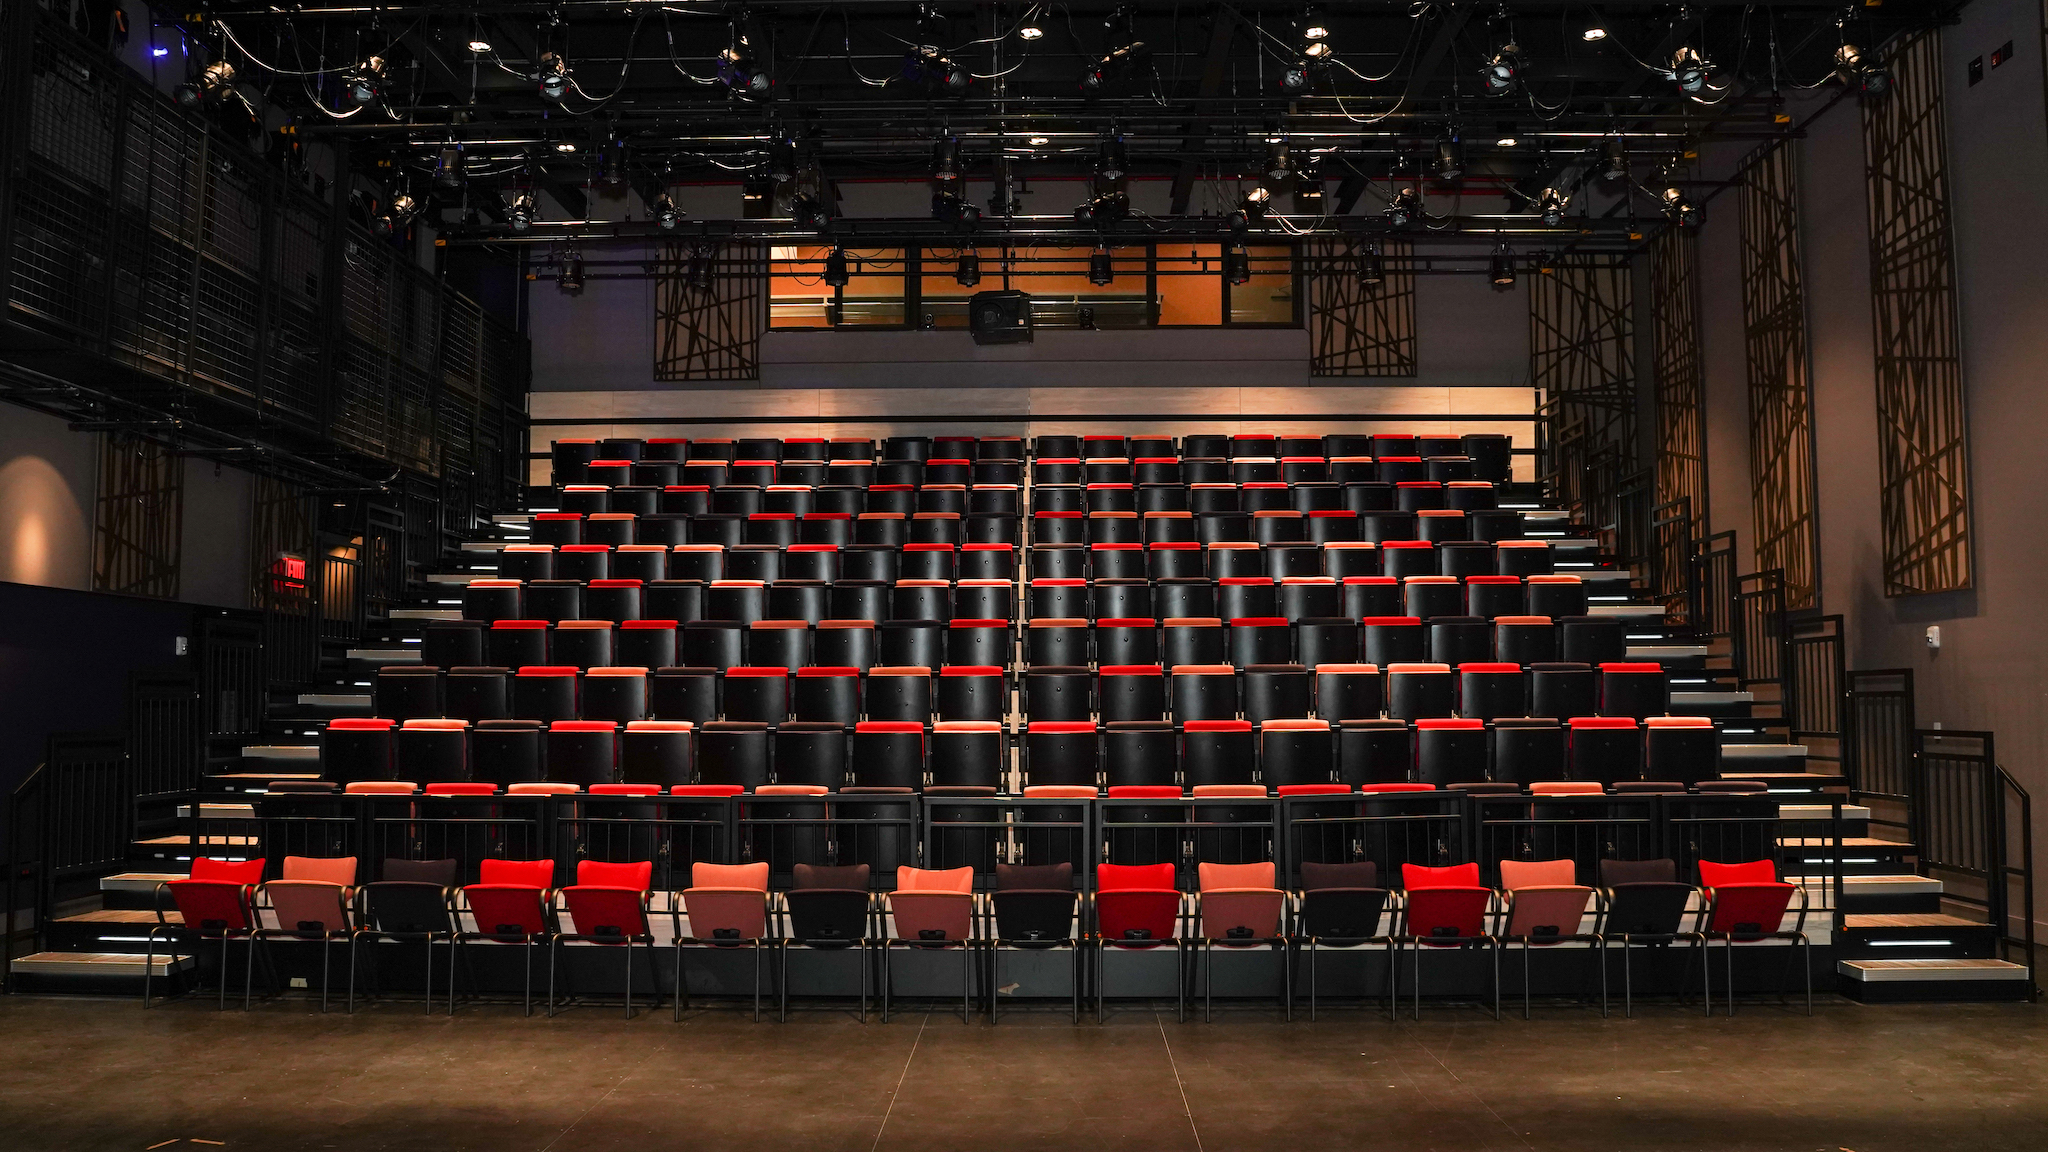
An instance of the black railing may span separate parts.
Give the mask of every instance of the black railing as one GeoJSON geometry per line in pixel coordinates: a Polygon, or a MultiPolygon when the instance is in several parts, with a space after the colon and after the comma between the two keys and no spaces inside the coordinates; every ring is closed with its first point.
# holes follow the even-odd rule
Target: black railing
{"type": "Polygon", "coordinates": [[[1922,868],[1944,880],[1945,898],[1981,909],[2000,936],[2002,955],[2020,945],[2031,981],[2035,945],[2030,795],[1998,765],[1992,733],[1948,730],[1918,730],[1914,733],[1913,782],[1921,832],[1918,853],[1922,868]],[[2016,909],[2014,887],[2020,890],[2016,909]]]}
{"type": "Polygon", "coordinates": [[[1842,765],[1844,695],[1846,680],[1842,616],[1836,615],[1792,620],[1784,623],[1783,709],[1789,725],[1791,741],[1807,746],[1809,760],[1842,765]]]}
{"type": "Polygon", "coordinates": [[[1692,559],[1698,547],[1689,496],[1652,507],[1650,525],[1651,541],[1650,566],[1647,586],[1653,599],[1664,608],[1667,623],[1696,625],[1693,613],[1697,597],[1695,585],[1697,576],[1692,559]]]}
{"type": "Polygon", "coordinates": [[[1688,612],[1696,634],[1701,640],[1733,636],[1735,591],[1737,585],[1735,554],[1735,534],[1732,530],[1715,534],[1696,542],[1690,565],[1692,602],[1688,612]]]}
{"type": "Polygon", "coordinates": [[[136,797],[186,792],[198,787],[204,762],[207,717],[202,685],[189,674],[137,674],[129,678],[127,746],[136,797]]]}
{"type": "Polygon", "coordinates": [[[1884,669],[1847,672],[1842,735],[1842,768],[1849,782],[1851,799],[1871,806],[1871,825],[1894,829],[1908,842],[1919,843],[1924,835],[1918,825],[1919,806],[1914,795],[1915,720],[1912,669],[1884,669]]]}
{"type": "Polygon", "coordinates": [[[1760,685],[1783,686],[1785,677],[1786,620],[1783,570],[1772,569],[1739,577],[1736,582],[1732,611],[1734,667],[1745,689],[1760,685]]]}
{"type": "Polygon", "coordinates": [[[264,715],[266,676],[263,647],[264,632],[261,614],[239,613],[232,615],[211,616],[202,621],[199,640],[199,686],[204,698],[205,730],[208,735],[252,735],[261,731],[264,715]]]}
{"type": "Polygon", "coordinates": [[[6,931],[0,934],[0,983],[8,983],[13,942],[20,929],[15,920],[24,910],[30,914],[32,931],[42,932],[58,899],[60,886],[108,872],[129,858],[132,829],[133,770],[122,737],[56,733],[49,738],[45,760],[19,785],[9,799],[7,819],[9,855],[6,883],[6,931]],[[24,884],[30,899],[22,901],[24,884]]]}

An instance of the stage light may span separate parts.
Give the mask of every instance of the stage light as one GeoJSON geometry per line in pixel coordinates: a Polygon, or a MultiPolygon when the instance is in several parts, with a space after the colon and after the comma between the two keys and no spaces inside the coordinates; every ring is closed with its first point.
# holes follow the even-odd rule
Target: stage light
{"type": "Polygon", "coordinates": [[[1514,44],[1509,43],[1502,46],[1482,68],[1481,75],[1486,94],[1492,96],[1504,96],[1514,91],[1519,81],[1521,67],[1518,49],[1514,44]]]}
{"type": "Polygon", "coordinates": [[[1295,174],[1290,159],[1288,147],[1284,139],[1268,143],[1265,170],[1265,179],[1276,183],[1285,181],[1295,174]]]}
{"type": "Polygon", "coordinates": [[[664,192],[656,196],[651,208],[652,218],[664,229],[671,230],[678,226],[683,214],[668,193],[664,192]]]}
{"type": "Polygon", "coordinates": [[[1660,204],[1666,217],[1681,227],[1697,227],[1702,221],[1702,212],[1675,183],[1667,183],[1660,194],[1660,204]]]}
{"type": "Polygon", "coordinates": [[[1519,142],[1518,138],[1510,135],[1501,137],[1496,140],[1496,146],[1503,148],[1512,148],[1518,146],[1519,142]]]}
{"type": "Polygon", "coordinates": [[[173,91],[174,100],[181,106],[190,109],[196,109],[219,100],[233,87],[236,73],[232,65],[224,60],[207,66],[196,81],[190,81],[177,85],[173,91]]]}
{"type": "Polygon", "coordinates": [[[626,146],[622,140],[608,139],[601,145],[595,157],[594,183],[601,188],[617,190],[626,187],[628,176],[628,159],[626,146]]]}
{"type": "Polygon", "coordinates": [[[403,233],[412,220],[421,212],[422,207],[414,197],[407,193],[401,193],[393,197],[385,212],[374,218],[373,223],[374,230],[377,234],[386,236],[403,233]]]}
{"type": "Polygon", "coordinates": [[[1321,5],[1311,5],[1303,8],[1302,23],[1302,38],[1309,41],[1320,41],[1328,38],[1329,32],[1321,5]]]}
{"type": "Polygon", "coordinates": [[[1049,138],[1044,136],[1033,136],[1027,139],[1027,144],[1032,147],[1042,147],[1048,145],[1050,142],[1049,138]]]}
{"type": "Polygon", "coordinates": [[[1287,68],[1282,71],[1280,84],[1283,91],[1291,95],[1298,95],[1309,91],[1315,87],[1318,77],[1317,71],[1311,60],[1304,59],[1300,62],[1287,68]]]}
{"type": "Polygon", "coordinates": [[[489,53],[492,49],[492,45],[488,41],[480,39],[471,39],[467,44],[468,50],[477,54],[489,53]]]}
{"type": "Polygon", "coordinates": [[[1607,140],[1603,147],[1603,161],[1599,179],[1608,183],[1626,182],[1629,178],[1629,160],[1624,142],[1619,137],[1607,140]]]}
{"type": "Polygon", "coordinates": [[[1271,192],[1263,187],[1256,187],[1242,195],[1226,220],[1231,232],[1242,232],[1264,219],[1270,207],[1271,192]]]}
{"type": "Polygon", "coordinates": [[[1377,244],[1368,244],[1361,250],[1358,269],[1358,280],[1361,286],[1370,288],[1379,286],[1384,280],[1384,269],[1382,255],[1377,244]]]}
{"type": "Polygon", "coordinates": [[[1679,47],[1674,53],[1668,75],[1682,91],[1690,95],[1697,95],[1710,87],[1713,66],[1695,49],[1688,45],[1679,47]]]}
{"type": "Polygon", "coordinates": [[[1516,272],[1511,249],[1504,243],[1496,246],[1489,260],[1489,280],[1496,290],[1509,290],[1516,284],[1516,272]]]}
{"type": "Polygon", "coordinates": [[[1891,81],[1890,73],[1883,65],[1867,61],[1858,48],[1845,42],[1838,50],[1835,57],[1836,75],[1846,87],[1862,96],[1881,97],[1889,92],[1891,81]]]}
{"type": "Polygon", "coordinates": [[[1602,22],[1595,20],[1587,24],[1581,33],[1582,40],[1588,42],[1597,42],[1606,39],[1609,35],[1608,31],[1602,22]]]}
{"type": "Polygon", "coordinates": [[[572,251],[566,255],[557,281],[559,290],[565,294],[576,294],[581,292],[584,286],[584,263],[580,253],[572,251]]]}
{"type": "Polygon", "coordinates": [[[1098,181],[1116,182],[1124,180],[1128,174],[1128,154],[1123,138],[1119,135],[1105,141],[1100,145],[1096,174],[1098,181]]]}
{"type": "Polygon", "coordinates": [[[825,211],[821,200],[814,194],[807,192],[798,192],[791,196],[791,218],[798,227],[815,231],[825,219],[825,211]]]}
{"type": "Polygon", "coordinates": [[[1464,157],[1462,140],[1454,134],[1437,142],[1432,167],[1436,176],[1443,181],[1456,181],[1464,175],[1464,157]]]}
{"type": "Polygon", "coordinates": [[[536,217],[536,202],[531,192],[520,192],[514,196],[508,205],[507,217],[509,225],[514,231],[525,232],[536,217]]]}
{"type": "Polygon", "coordinates": [[[461,150],[453,145],[440,150],[436,160],[433,181],[434,186],[442,191],[453,192],[459,191],[463,187],[465,176],[461,150]]]}
{"type": "Polygon", "coordinates": [[[1098,245],[1091,254],[1089,260],[1089,279],[1092,284],[1099,286],[1111,284],[1114,280],[1114,271],[1112,257],[1106,246],[1098,245]]]}
{"type": "Polygon", "coordinates": [[[972,78],[967,69],[952,60],[935,47],[927,45],[915,47],[905,55],[902,71],[904,79],[939,90],[949,95],[962,95],[971,87],[972,78]]]}
{"type": "Polygon", "coordinates": [[[742,99],[751,101],[767,98],[774,83],[768,71],[758,63],[742,22],[734,21],[729,37],[729,46],[717,56],[717,75],[732,94],[742,99]]]}
{"type": "Polygon", "coordinates": [[[1127,217],[1130,211],[1128,194],[1119,191],[1109,191],[1096,196],[1078,206],[1075,211],[1076,222],[1084,226],[1092,226],[1099,229],[1110,227],[1127,217]]]}
{"type": "Polygon", "coordinates": [[[162,58],[167,57],[169,53],[169,49],[161,46],[151,47],[151,56],[154,58],[162,58]]]}
{"type": "Polygon", "coordinates": [[[1405,228],[1425,215],[1420,193],[1412,187],[1399,190],[1390,202],[1385,213],[1390,224],[1396,228],[1405,228]]]}
{"type": "Polygon", "coordinates": [[[711,251],[701,247],[692,249],[686,265],[686,281],[689,287],[699,290],[710,290],[713,286],[716,268],[715,257],[711,251]]]}
{"type": "Polygon", "coordinates": [[[1569,197],[1563,190],[1553,187],[1545,187],[1536,199],[1536,208],[1545,226],[1556,227],[1562,224],[1568,207],[1569,197]]]}
{"type": "Polygon", "coordinates": [[[381,56],[372,56],[348,71],[343,81],[349,100],[358,107],[365,107],[381,103],[388,79],[388,64],[381,56]]]}
{"type": "Polygon", "coordinates": [[[1041,39],[1044,33],[1039,14],[1039,7],[1034,5],[1026,14],[1016,30],[1018,36],[1022,39],[1028,41],[1035,41],[1041,39]]]}
{"type": "Polygon", "coordinates": [[[573,141],[558,141],[554,147],[557,152],[566,154],[577,152],[577,146],[573,141]]]}
{"type": "Polygon", "coordinates": [[[557,53],[550,51],[542,54],[536,79],[541,97],[558,102],[565,98],[572,84],[566,60],[557,53]]]}
{"type": "Polygon", "coordinates": [[[972,251],[966,251],[959,258],[955,275],[956,282],[961,286],[970,287],[977,285],[981,279],[978,254],[972,251]]]}
{"type": "Polygon", "coordinates": [[[1539,252],[1532,259],[1532,269],[1539,274],[1547,275],[1554,274],[1556,266],[1556,258],[1551,252],[1539,252]]]}
{"type": "Polygon", "coordinates": [[[828,254],[824,262],[824,282],[829,286],[837,288],[844,287],[848,282],[848,263],[843,248],[835,246],[828,254]]]}
{"type": "Polygon", "coordinates": [[[1091,95],[1099,93],[1111,81],[1122,79],[1141,69],[1149,56],[1149,50],[1144,42],[1137,38],[1135,28],[1135,6],[1126,4],[1113,9],[1104,20],[1104,26],[1116,47],[1087,68],[1080,79],[1083,91],[1091,95]]]}
{"type": "Polygon", "coordinates": [[[1248,251],[1242,243],[1234,243],[1226,250],[1223,257],[1223,273],[1227,282],[1233,285],[1240,285],[1250,282],[1251,276],[1248,251]]]}
{"type": "Polygon", "coordinates": [[[978,225],[981,213],[977,206],[957,192],[949,190],[934,191],[932,202],[932,215],[935,220],[951,224],[963,230],[970,230],[978,225]]]}
{"type": "Polygon", "coordinates": [[[936,142],[934,149],[934,165],[932,178],[936,181],[950,184],[958,181],[961,175],[959,143],[956,137],[948,136],[936,142]]]}

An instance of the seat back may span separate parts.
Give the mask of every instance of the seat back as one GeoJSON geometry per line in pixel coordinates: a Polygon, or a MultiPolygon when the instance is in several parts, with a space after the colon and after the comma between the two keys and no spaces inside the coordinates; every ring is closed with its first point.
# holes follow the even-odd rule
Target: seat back
{"type": "Polygon", "coordinates": [[[553,886],[554,862],[550,860],[532,860],[520,861],[497,859],[481,860],[479,871],[479,884],[496,886],[520,886],[543,889],[553,886]]]}
{"type": "MultiPolygon", "coordinates": [[[[1078,895],[1069,887],[999,888],[993,898],[997,937],[1006,942],[1055,942],[1073,938],[1078,895]]],[[[1068,865],[1046,866],[1046,868],[1068,868],[1068,865]]]]}
{"type": "Polygon", "coordinates": [[[1600,863],[1600,882],[1602,886],[1613,887],[1624,884],[1658,883],[1673,884],[1677,882],[1676,864],[1671,858],[1645,860],[1602,859],[1600,863]]]}
{"type": "MultiPolygon", "coordinates": [[[[380,932],[390,933],[446,935],[454,930],[448,897],[448,885],[440,882],[400,879],[370,883],[363,888],[365,916],[369,926],[380,932]]],[[[453,861],[447,861],[449,880],[453,878],[453,861]]],[[[412,862],[386,861],[387,875],[393,864],[412,862]]]]}
{"type": "Polygon", "coordinates": [[[770,864],[767,860],[754,863],[735,865],[700,862],[692,863],[691,881],[693,888],[708,889],[743,889],[765,892],[769,886],[770,864]]]}
{"type": "Polygon", "coordinates": [[[785,894],[791,942],[812,946],[850,946],[868,939],[870,901],[866,890],[821,889],[793,889],[785,894]]]}
{"type": "Polygon", "coordinates": [[[1610,936],[1628,936],[1651,937],[1675,935],[1681,931],[1690,903],[1698,891],[1690,885],[1673,882],[1625,882],[1612,884],[1602,932],[1610,936]]]}
{"type": "Polygon", "coordinates": [[[758,941],[766,936],[767,893],[762,888],[693,887],[682,895],[688,922],[687,935],[695,939],[713,941],[758,941]]]}
{"type": "MultiPolygon", "coordinates": [[[[1160,865],[1168,870],[1167,887],[1117,888],[1099,891],[1095,899],[1096,928],[1102,941],[1109,944],[1126,944],[1173,939],[1177,933],[1181,894],[1171,888],[1171,865],[1160,865]]],[[[1101,865],[1098,871],[1116,866],[1101,865]]]]}
{"type": "Polygon", "coordinates": [[[999,862],[996,866],[996,890],[1000,892],[1028,890],[1051,891],[1071,891],[1074,867],[1071,862],[1062,862],[1043,865],[1015,865],[999,862]]]}
{"type": "Polygon", "coordinates": [[[922,891],[956,893],[972,893],[974,880],[974,869],[970,866],[941,870],[924,869],[901,865],[898,870],[897,892],[922,891]]]}
{"type": "Polygon", "coordinates": [[[1573,885],[1577,882],[1575,862],[1569,859],[1537,861],[1504,860],[1499,863],[1500,887],[1510,890],[1533,886],[1573,885]]]}
{"type": "Polygon", "coordinates": [[[502,940],[522,942],[545,934],[548,928],[542,888],[529,884],[486,882],[465,887],[462,891],[479,933],[502,940]]]}
{"type": "Polygon", "coordinates": [[[188,879],[195,881],[215,881],[244,886],[253,886],[263,881],[264,859],[253,859],[245,861],[230,861],[201,857],[191,861],[188,879]]]}
{"type": "Polygon", "coordinates": [[[1706,932],[1726,934],[1736,939],[1757,938],[1779,931],[1796,889],[1794,885],[1779,882],[1757,883],[1722,883],[1712,889],[1710,911],[1706,932]]]}
{"type": "Polygon", "coordinates": [[[1231,889],[1275,889],[1275,865],[1270,862],[1231,864],[1201,862],[1198,866],[1199,890],[1205,893],[1231,889]]]}
{"type": "Polygon", "coordinates": [[[1778,878],[1775,864],[1767,859],[1734,863],[1721,863],[1703,860],[1698,863],[1701,886],[1710,889],[1717,889],[1725,885],[1740,884],[1759,884],[1776,882],[1778,878]]]}
{"type": "Polygon", "coordinates": [[[318,857],[286,856],[283,861],[281,879],[292,880],[321,881],[342,886],[351,886],[356,883],[358,859],[354,856],[329,858],[318,857]]]}
{"type": "Polygon", "coordinates": [[[1096,887],[1098,892],[1141,889],[1162,890],[1175,888],[1175,866],[1171,863],[1139,865],[1105,864],[1096,867],[1096,887]]]}
{"type": "Polygon", "coordinates": [[[815,865],[797,862],[793,868],[793,889],[818,889],[867,890],[870,883],[871,865],[864,863],[842,866],[815,865]]]}
{"type": "Polygon", "coordinates": [[[1402,864],[1403,886],[1410,891],[1448,887],[1476,887],[1480,884],[1479,869],[1477,862],[1439,867],[1433,867],[1408,863],[1402,864]]]}
{"type": "Polygon", "coordinates": [[[647,892],[651,884],[652,863],[647,861],[615,863],[591,860],[583,860],[578,863],[576,877],[577,886],[615,887],[640,892],[647,892]]]}
{"type": "Polygon", "coordinates": [[[1372,861],[1345,863],[1327,863],[1304,861],[1300,865],[1301,888],[1305,891],[1342,888],[1355,889],[1378,889],[1377,864],[1372,861]]]}

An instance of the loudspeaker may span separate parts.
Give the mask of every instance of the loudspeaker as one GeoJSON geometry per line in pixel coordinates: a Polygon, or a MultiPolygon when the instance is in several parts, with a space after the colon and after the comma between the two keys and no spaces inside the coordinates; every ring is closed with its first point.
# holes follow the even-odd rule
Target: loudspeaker
{"type": "Polygon", "coordinates": [[[989,291],[975,294],[970,300],[969,312],[970,328],[976,342],[980,344],[1004,344],[1033,341],[1029,293],[1018,291],[989,291]]]}

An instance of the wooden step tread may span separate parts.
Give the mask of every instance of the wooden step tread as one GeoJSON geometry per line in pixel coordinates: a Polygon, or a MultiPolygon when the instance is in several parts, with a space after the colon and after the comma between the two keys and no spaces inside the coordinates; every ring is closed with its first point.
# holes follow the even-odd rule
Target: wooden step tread
{"type": "Polygon", "coordinates": [[[158,885],[172,881],[188,879],[187,873],[150,872],[128,872],[109,875],[101,878],[99,887],[102,892],[154,892],[158,885]]]}
{"type": "MultiPolygon", "coordinates": [[[[144,973],[145,961],[151,959],[140,953],[42,952],[18,958],[11,962],[14,973],[29,975],[63,975],[104,978],[111,977],[141,977],[144,973]]],[[[158,978],[193,967],[196,962],[192,956],[157,955],[148,964],[158,978]]]]}
{"type": "Polygon", "coordinates": [[[1849,914],[1843,920],[1846,929],[1905,929],[1962,927],[1969,928],[1989,928],[1988,924],[1951,915],[1936,913],[1920,913],[1916,914],[1849,914]]]}
{"type": "MultiPolygon", "coordinates": [[[[141,924],[154,925],[159,922],[157,912],[146,909],[101,909],[84,913],[56,918],[56,923],[75,924],[121,924],[130,925],[141,924]]],[[[182,915],[174,910],[166,910],[163,915],[163,922],[171,924],[182,924],[182,915]]]]}
{"type": "Polygon", "coordinates": [[[154,847],[174,847],[195,844],[205,847],[253,847],[259,842],[256,836],[231,835],[209,835],[196,838],[182,835],[171,835],[134,841],[137,846],[154,847]]]}
{"type": "Polygon", "coordinates": [[[2026,980],[2029,976],[2026,966],[1996,959],[1937,958],[1931,959],[1863,960],[1843,960],[1838,962],[1838,972],[1853,979],[1869,981],[1990,980],[2026,980]]]}
{"type": "MultiPolygon", "coordinates": [[[[1843,848],[1879,848],[1910,852],[1915,848],[1913,844],[1868,837],[1845,837],[1840,842],[1843,848]]],[[[1833,837],[1785,837],[1778,840],[1780,847],[1814,848],[1835,846],[1833,837]]]]}

